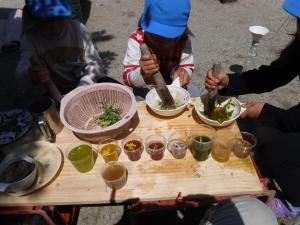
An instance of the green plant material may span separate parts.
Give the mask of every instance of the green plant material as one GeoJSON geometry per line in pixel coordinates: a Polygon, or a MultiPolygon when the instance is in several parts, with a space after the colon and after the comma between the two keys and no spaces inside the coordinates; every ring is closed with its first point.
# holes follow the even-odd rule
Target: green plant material
{"type": "Polygon", "coordinates": [[[165,104],[165,103],[161,101],[160,103],[159,101],[159,106],[161,110],[165,110],[176,109],[176,105],[174,104],[169,105],[171,104],[165,104]]]}
{"type": "Polygon", "coordinates": [[[230,110],[231,105],[232,106],[236,106],[229,100],[224,106],[220,107],[215,107],[213,113],[211,115],[207,115],[203,113],[207,118],[217,121],[220,123],[224,122],[225,121],[230,119],[233,113],[233,110],[230,110]]]}
{"type": "Polygon", "coordinates": [[[103,108],[103,112],[97,119],[96,117],[96,122],[99,126],[103,127],[107,127],[114,124],[122,119],[121,113],[122,115],[122,110],[119,108],[114,108],[113,106],[106,103],[101,103],[103,108]]]}

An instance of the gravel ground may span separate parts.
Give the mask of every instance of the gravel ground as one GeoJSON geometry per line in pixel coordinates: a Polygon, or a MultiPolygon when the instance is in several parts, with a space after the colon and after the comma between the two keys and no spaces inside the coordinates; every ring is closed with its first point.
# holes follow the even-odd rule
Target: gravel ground
{"type": "MultiPolygon", "coordinates": [[[[258,54],[256,58],[256,65],[268,64],[277,57],[281,49],[289,43],[291,38],[287,33],[295,31],[295,21],[282,10],[281,7],[283,0],[239,0],[234,3],[222,4],[217,0],[191,0],[192,6],[192,10],[189,23],[189,26],[194,35],[192,42],[196,68],[194,73],[192,82],[197,85],[204,92],[203,83],[207,69],[211,67],[213,62],[218,61],[222,63],[224,69],[229,71],[230,65],[235,64],[243,65],[251,42],[251,36],[247,28],[252,25],[262,25],[269,28],[270,32],[267,36],[263,38],[258,49],[258,54]]],[[[88,21],[87,26],[93,37],[94,42],[105,64],[107,74],[119,80],[122,73],[122,61],[126,50],[128,37],[131,32],[135,30],[137,22],[142,12],[143,6],[143,0],[93,0],[91,13],[88,21]]],[[[286,108],[298,103],[299,95],[297,91],[300,82],[296,79],[287,85],[269,93],[258,95],[248,95],[240,97],[241,101],[265,101],[281,107],[286,108]]],[[[78,222],[79,225],[106,225],[115,224],[121,218],[123,211],[123,207],[85,207],[81,210],[78,222]]],[[[0,7],[6,7],[13,8],[22,7],[23,0],[1,0],[0,7]]]]}

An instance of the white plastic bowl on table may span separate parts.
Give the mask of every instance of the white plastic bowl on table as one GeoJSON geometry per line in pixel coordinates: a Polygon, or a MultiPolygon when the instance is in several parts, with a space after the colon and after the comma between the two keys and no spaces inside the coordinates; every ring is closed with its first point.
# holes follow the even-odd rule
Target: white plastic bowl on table
{"type": "Polygon", "coordinates": [[[79,138],[96,143],[103,139],[104,136],[116,137],[121,132],[126,132],[126,128],[130,121],[137,113],[137,106],[135,98],[131,90],[124,85],[112,83],[101,83],[80,87],[75,89],[62,98],[60,112],[60,118],[62,122],[66,127],[74,132],[79,138]],[[100,116],[103,112],[103,107],[102,103],[106,103],[122,110],[122,119],[114,124],[110,126],[102,128],[96,122],[95,117],[100,116]]]}
{"type": "Polygon", "coordinates": [[[218,122],[218,121],[210,119],[206,116],[204,114],[204,106],[202,100],[201,102],[201,97],[199,97],[196,99],[195,106],[195,110],[200,119],[205,123],[215,127],[222,127],[227,126],[234,122],[240,115],[243,111],[245,109],[241,107],[241,103],[234,97],[232,97],[222,103],[222,105],[224,105],[229,101],[231,100],[231,102],[234,106],[233,107],[233,112],[229,120],[226,120],[221,123],[218,122]]]}
{"type": "Polygon", "coordinates": [[[186,107],[189,104],[190,100],[190,96],[189,94],[184,88],[171,85],[167,86],[170,92],[176,103],[182,104],[181,106],[175,109],[171,109],[165,110],[160,109],[159,102],[161,102],[160,98],[154,88],[150,90],[146,96],[146,103],[150,108],[151,110],[157,114],[162,116],[169,117],[177,115],[181,113],[186,107]]]}

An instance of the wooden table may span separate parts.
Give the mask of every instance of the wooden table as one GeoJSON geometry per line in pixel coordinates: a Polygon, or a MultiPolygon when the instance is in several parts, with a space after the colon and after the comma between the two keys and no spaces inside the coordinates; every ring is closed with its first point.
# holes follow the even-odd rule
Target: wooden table
{"type": "MultiPolygon", "coordinates": [[[[115,196],[115,201],[120,202],[128,199],[137,198],[144,201],[160,200],[165,199],[175,199],[180,191],[182,196],[197,195],[223,196],[226,195],[259,194],[263,192],[263,187],[258,177],[250,157],[243,160],[236,158],[232,153],[229,161],[223,163],[216,161],[210,156],[208,160],[201,162],[195,161],[188,150],[185,159],[174,159],[167,150],[162,161],[155,161],[151,160],[148,154],[144,151],[142,157],[139,161],[133,162],[128,160],[123,151],[119,160],[123,162],[128,169],[129,174],[127,184],[120,190],[116,191],[115,196]]],[[[111,196],[111,190],[105,186],[100,175],[100,169],[104,164],[103,159],[99,156],[94,167],[89,173],[82,174],[77,171],[65,157],[63,168],[58,177],[49,185],[45,188],[29,195],[20,197],[14,197],[3,194],[0,195],[0,206],[46,205],[100,204],[109,203],[111,196]]],[[[134,132],[144,138],[149,135],[155,133],[160,133],[166,137],[172,132],[180,130],[188,130],[201,122],[197,117],[192,108],[188,109],[178,117],[167,119],[158,117],[150,113],[143,101],[138,103],[139,108],[138,112],[140,121],[138,126],[134,132]]],[[[64,128],[57,137],[56,145],[64,152],[69,144],[77,139],[69,129],[64,128]]],[[[236,122],[231,125],[217,131],[224,139],[241,136],[236,122]]]]}

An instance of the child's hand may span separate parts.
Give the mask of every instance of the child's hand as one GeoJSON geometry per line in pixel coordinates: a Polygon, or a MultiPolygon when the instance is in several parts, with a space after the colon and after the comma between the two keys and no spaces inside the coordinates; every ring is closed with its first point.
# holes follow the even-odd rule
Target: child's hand
{"type": "Polygon", "coordinates": [[[49,70],[45,67],[39,66],[31,66],[28,70],[28,72],[33,82],[37,84],[44,84],[49,82],[50,80],[50,74],[49,70]]]}
{"type": "Polygon", "coordinates": [[[190,80],[190,77],[186,70],[182,68],[178,68],[175,72],[173,76],[173,81],[178,77],[179,77],[181,86],[184,86],[188,84],[190,80]]]}
{"type": "Polygon", "coordinates": [[[147,55],[143,55],[140,60],[141,72],[145,80],[146,79],[150,77],[155,74],[155,73],[159,71],[159,65],[156,57],[153,53],[151,56],[147,55]]]}

